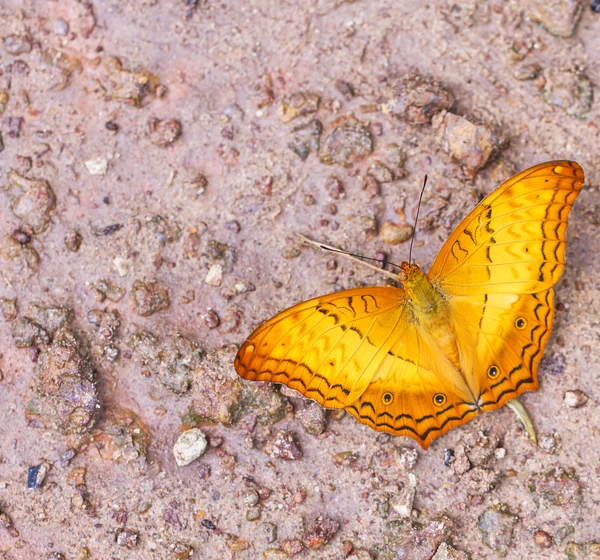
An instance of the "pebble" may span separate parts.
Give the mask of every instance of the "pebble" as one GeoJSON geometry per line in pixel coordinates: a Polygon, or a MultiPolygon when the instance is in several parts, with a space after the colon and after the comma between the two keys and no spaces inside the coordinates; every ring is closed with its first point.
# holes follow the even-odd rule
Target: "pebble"
{"type": "Polygon", "coordinates": [[[290,557],[300,553],[304,549],[303,545],[301,541],[297,539],[286,539],[279,541],[279,545],[286,555],[290,557]]]}
{"type": "Polygon", "coordinates": [[[85,161],[84,164],[86,168],[90,175],[95,176],[95,175],[102,176],[106,175],[108,168],[108,162],[106,158],[98,156],[100,157],[85,161]]]}
{"type": "Polygon", "coordinates": [[[177,542],[170,546],[171,552],[167,560],[189,560],[193,556],[194,550],[192,546],[182,542],[177,542]]]}
{"type": "Polygon", "coordinates": [[[300,421],[306,432],[314,436],[318,436],[324,432],[326,427],[326,414],[325,409],[315,402],[308,402],[305,406],[296,412],[296,418],[300,421]]]}
{"type": "Polygon", "coordinates": [[[209,329],[213,329],[219,326],[220,320],[216,312],[209,308],[206,312],[200,315],[205,324],[209,329]]]}
{"type": "Polygon", "coordinates": [[[389,143],[384,146],[382,151],[384,160],[390,165],[395,168],[398,169],[403,167],[406,161],[407,157],[406,155],[397,144],[393,143],[389,143]]]}
{"type": "Polygon", "coordinates": [[[473,177],[504,147],[506,143],[504,138],[496,132],[494,128],[486,124],[473,122],[465,117],[449,112],[443,112],[433,118],[432,123],[438,142],[443,150],[462,166],[468,176],[473,177]]]}
{"type": "Polygon", "coordinates": [[[277,540],[277,525],[267,522],[263,522],[258,528],[258,530],[260,537],[264,542],[271,543],[277,540]]]}
{"type": "Polygon", "coordinates": [[[12,335],[15,345],[19,348],[25,348],[40,344],[48,344],[50,341],[50,337],[46,330],[37,323],[28,317],[20,317],[12,324],[12,335]]]}
{"type": "Polygon", "coordinates": [[[580,390],[576,390],[572,391],[567,391],[564,395],[564,403],[566,407],[573,408],[579,408],[583,406],[587,403],[588,399],[587,395],[580,390]]]}
{"type": "Polygon", "coordinates": [[[548,549],[553,545],[553,541],[552,536],[545,531],[541,530],[537,530],[534,534],[534,543],[539,547],[543,549],[548,549]]]}
{"type": "Polygon", "coordinates": [[[319,120],[313,119],[307,123],[299,126],[293,129],[294,136],[288,144],[289,148],[300,157],[301,160],[306,160],[312,151],[319,151],[320,143],[320,139],[322,132],[322,125],[319,120]]]}
{"type": "Polygon", "coordinates": [[[554,454],[560,446],[561,442],[560,438],[557,434],[551,433],[547,433],[539,436],[538,439],[538,447],[546,453],[550,454],[554,454]]]}
{"type": "Polygon", "coordinates": [[[60,36],[67,36],[69,31],[69,26],[67,22],[63,19],[58,17],[55,21],[55,33],[60,36]]]}
{"type": "Polygon", "coordinates": [[[138,315],[145,317],[150,316],[159,311],[167,309],[170,305],[170,300],[168,290],[156,281],[152,281],[144,282],[139,280],[135,280],[131,288],[129,300],[129,305],[132,311],[138,315]]]}
{"type": "Polygon", "coordinates": [[[593,91],[593,86],[587,75],[577,69],[548,69],[543,73],[544,81],[540,91],[542,98],[550,105],[555,106],[563,110],[567,114],[581,119],[585,114],[589,112],[592,106],[594,96],[593,91]]]}
{"type": "Polygon", "coordinates": [[[541,66],[535,63],[522,63],[524,64],[517,65],[513,71],[513,75],[516,79],[520,81],[531,80],[535,79],[540,74],[542,70],[541,66]]]}
{"type": "Polygon", "coordinates": [[[118,529],[116,533],[116,542],[119,546],[124,547],[128,549],[132,549],[136,547],[138,543],[139,539],[138,533],[132,530],[127,528],[118,529]]]}
{"type": "Polygon", "coordinates": [[[496,552],[501,556],[505,556],[508,552],[512,544],[514,531],[519,520],[517,516],[512,514],[507,506],[503,504],[498,504],[489,508],[480,515],[478,525],[481,532],[484,544],[496,552]]]}
{"type": "Polygon", "coordinates": [[[261,515],[261,507],[259,506],[253,506],[255,507],[250,507],[246,512],[246,517],[247,521],[255,521],[259,519],[261,515]]]}
{"type": "MultiPolygon", "coordinates": [[[[568,560],[596,560],[600,559],[600,542],[589,541],[583,544],[579,544],[574,542],[569,542],[565,548],[564,552],[568,560]]],[[[598,11],[600,14],[600,6],[598,11]]]]}
{"type": "Polygon", "coordinates": [[[207,445],[207,441],[205,436],[201,430],[197,428],[193,428],[180,435],[173,448],[173,452],[178,466],[186,466],[198,458],[205,452],[207,445]]]}
{"type": "Polygon", "coordinates": [[[325,189],[328,193],[331,198],[335,200],[345,197],[345,190],[342,181],[336,176],[329,176],[325,182],[325,189]]]}
{"type": "Polygon", "coordinates": [[[45,462],[38,465],[29,467],[28,471],[27,482],[27,488],[32,489],[36,489],[40,487],[43,483],[47,473],[50,469],[50,465],[45,462]]]}
{"type": "Polygon", "coordinates": [[[176,141],[180,136],[182,132],[182,126],[180,122],[174,119],[168,120],[162,120],[154,118],[156,119],[150,119],[148,125],[150,133],[150,142],[160,147],[164,147],[176,141]]]}
{"type": "Polygon", "coordinates": [[[367,173],[372,176],[378,183],[388,183],[394,180],[394,176],[391,170],[385,165],[382,162],[376,161],[372,163],[367,173]]]}
{"type": "Polygon", "coordinates": [[[367,126],[353,117],[345,116],[336,120],[333,124],[333,128],[326,138],[320,152],[320,159],[322,163],[329,165],[336,164],[345,167],[350,167],[355,163],[363,159],[372,153],[374,148],[374,144],[372,135],[367,126]]]}
{"type": "Polygon", "coordinates": [[[81,234],[74,230],[69,230],[65,235],[64,239],[64,243],[67,249],[72,252],[77,252],[80,247],[82,242],[82,238],[81,234]]]}
{"type": "Polygon", "coordinates": [[[120,277],[124,277],[128,275],[129,271],[130,263],[128,259],[121,257],[117,257],[113,259],[113,263],[120,277]]]}
{"type": "Polygon", "coordinates": [[[397,118],[404,119],[412,124],[421,125],[430,123],[434,115],[444,110],[450,109],[454,102],[453,94],[440,82],[431,78],[415,73],[409,73],[398,82],[391,85],[385,93],[388,100],[380,106],[383,113],[392,115],[397,118]]]}
{"type": "Polygon", "coordinates": [[[583,0],[554,1],[542,0],[533,0],[529,2],[529,10],[531,19],[538,23],[549,33],[554,36],[564,38],[573,37],[584,9],[584,4],[583,0]]]}
{"type": "Polygon", "coordinates": [[[7,53],[15,56],[23,54],[27,54],[31,52],[32,48],[32,44],[30,40],[27,36],[11,35],[4,38],[4,48],[7,53]]]}
{"type": "Polygon", "coordinates": [[[250,542],[244,539],[238,537],[234,537],[233,539],[227,541],[227,545],[229,549],[235,552],[238,551],[242,551],[247,550],[250,546],[250,542]]]}
{"type": "Polygon", "coordinates": [[[430,560],[469,560],[470,556],[465,552],[456,549],[444,542],[440,544],[435,554],[430,560]]]}
{"type": "Polygon", "coordinates": [[[53,190],[47,181],[42,179],[30,179],[23,176],[13,170],[7,173],[8,185],[7,189],[12,213],[23,221],[36,233],[44,232],[50,223],[50,215],[56,205],[56,197],[53,190]]]}
{"type": "Polygon", "coordinates": [[[413,236],[413,226],[405,222],[396,223],[392,222],[384,222],[381,227],[379,234],[381,241],[390,245],[396,245],[407,241],[413,236]]]}
{"type": "Polygon", "coordinates": [[[0,297],[0,312],[2,316],[5,321],[10,322],[17,318],[17,310],[16,299],[12,299],[0,297]]]}
{"type": "Polygon", "coordinates": [[[221,285],[223,277],[223,268],[221,264],[213,264],[208,271],[205,279],[205,283],[211,286],[217,287],[221,285]]]}
{"type": "Polygon", "coordinates": [[[405,471],[409,471],[413,470],[418,458],[418,453],[415,449],[403,447],[396,450],[395,454],[396,464],[401,470],[405,471]]]}
{"type": "Polygon", "coordinates": [[[27,420],[32,425],[54,430],[64,435],[75,434],[85,434],[94,427],[100,408],[100,403],[96,378],[96,373],[86,349],[88,345],[80,343],[74,333],[64,326],[53,337],[52,344],[40,353],[36,364],[35,381],[35,392],[25,406],[27,420]]]}
{"type": "Polygon", "coordinates": [[[423,519],[417,523],[411,519],[395,519],[386,523],[384,531],[384,543],[379,556],[387,558],[398,558],[400,553],[402,558],[409,559],[428,559],[432,557],[441,543],[448,540],[453,523],[445,514],[429,519],[423,519]]]}
{"type": "Polygon", "coordinates": [[[575,473],[574,469],[564,469],[561,467],[554,467],[543,473],[536,473],[532,475],[528,481],[527,487],[532,494],[535,503],[544,507],[553,506],[565,506],[573,504],[580,504],[582,500],[582,488],[578,478],[575,473]]]}
{"type": "Polygon", "coordinates": [[[263,449],[266,454],[276,458],[287,460],[299,460],[303,455],[295,440],[294,436],[291,432],[283,430],[278,430],[267,442],[263,449]]]}
{"type": "Polygon", "coordinates": [[[335,534],[338,530],[340,526],[339,522],[334,519],[320,515],[311,520],[307,525],[301,539],[303,545],[312,550],[318,550],[328,542],[335,534]]]}
{"type": "Polygon", "coordinates": [[[314,93],[296,92],[283,98],[278,109],[278,115],[281,121],[286,123],[298,117],[307,115],[315,112],[318,110],[320,102],[320,97],[314,93]]]}
{"type": "Polygon", "coordinates": [[[263,552],[262,556],[262,560],[286,560],[290,557],[284,550],[278,549],[268,549],[263,552]]]}
{"type": "Polygon", "coordinates": [[[250,507],[258,505],[260,499],[259,495],[257,491],[253,489],[250,489],[245,492],[243,497],[244,503],[245,505],[250,507]]]}
{"type": "Polygon", "coordinates": [[[395,492],[394,495],[390,501],[390,505],[395,512],[401,517],[409,518],[411,514],[416,493],[416,478],[414,474],[410,473],[408,479],[398,492],[395,492]]]}

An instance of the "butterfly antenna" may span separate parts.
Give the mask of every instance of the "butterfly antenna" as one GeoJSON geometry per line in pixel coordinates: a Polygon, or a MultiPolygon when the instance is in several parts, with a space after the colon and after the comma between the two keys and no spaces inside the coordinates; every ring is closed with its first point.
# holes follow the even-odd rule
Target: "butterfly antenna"
{"type": "Polygon", "coordinates": [[[422,188],[420,194],[414,223],[413,232],[410,245],[408,262],[411,263],[412,259],[411,257],[412,253],[413,243],[416,235],[417,225],[418,218],[421,205],[422,199],[427,182],[428,176],[425,174],[422,188]]]}
{"type": "MultiPolygon", "coordinates": [[[[367,263],[363,260],[371,260],[379,263],[383,262],[373,258],[356,255],[335,247],[318,242],[312,240],[299,233],[295,233],[305,244],[339,254],[344,257],[359,263],[380,273],[390,277],[397,281],[398,279],[397,274],[367,263]]],[[[385,261],[383,264],[390,264],[399,268],[399,265],[385,261]]]]}

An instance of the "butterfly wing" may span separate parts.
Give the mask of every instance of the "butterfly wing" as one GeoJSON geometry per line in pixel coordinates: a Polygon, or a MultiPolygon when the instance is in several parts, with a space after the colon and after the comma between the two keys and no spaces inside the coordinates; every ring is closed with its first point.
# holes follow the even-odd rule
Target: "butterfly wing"
{"type": "Polygon", "coordinates": [[[453,232],[440,251],[428,273],[431,281],[453,295],[471,295],[475,293],[536,293],[549,289],[556,283],[564,268],[567,220],[570,210],[582,187],[584,176],[581,168],[576,162],[556,161],[537,165],[518,174],[504,183],[478,204],[453,232]]]}
{"type": "Polygon", "coordinates": [[[466,402],[472,402],[468,387],[460,377],[449,375],[452,365],[432,345],[408,314],[403,290],[390,287],[371,287],[343,291],[303,302],[277,315],[263,324],[249,336],[240,349],[234,363],[237,373],[245,379],[283,383],[328,408],[346,408],[355,418],[377,430],[411,437],[425,447],[436,437],[453,427],[466,421],[478,411],[466,402]]]}
{"type": "Polygon", "coordinates": [[[495,409],[525,391],[538,389],[537,368],[552,328],[553,310],[553,287],[564,269],[567,221],[570,210],[582,187],[584,176],[581,167],[575,162],[557,161],[538,165],[522,172],[506,182],[481,202],[459,225],[442,248],[429,273],[432,283],[448,298],[454,329],[458,334],[464,365],[462,369],[468,384],[482,409],[495,409]]]}

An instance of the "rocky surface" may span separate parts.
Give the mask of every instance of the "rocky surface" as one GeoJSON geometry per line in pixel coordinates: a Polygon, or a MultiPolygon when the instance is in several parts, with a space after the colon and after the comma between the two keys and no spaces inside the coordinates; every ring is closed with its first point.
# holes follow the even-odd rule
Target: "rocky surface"
{"type": "Polygon", "coordinates": [[[600,419],[598,385],[600,174],[598,163],[600,15],[595,2],[519,0],[512,2],[339,2],[295,3],[187,1],[104,2],[9,0],[0,3],[0,555],[9,560],[51,559],[214,560],[228,559],[477,560],[494,557],[560,560],[597,558],[600,449],[594,443],[600,419]],[[508,409],[486,413],[435,441],[425,453],[412,441],[373,432],[340,410],[326,411],[275,385],[243,382],[232,369],[236,348],[254,328],[282,309],[321,294],[390,280],[341,257],[302,245],[296,232],[375,260],[401,264],[413,239],[412,258],[427,270],[452,229],[478,201],[514,172],[553,158],[575,159],[584,167],[587,181],[571,213],[565,271],[556,288],[555,323],[540,370],[540,391],[522,396],[538,431],[539,446],[533,445],[508,409]],[[172,447],[191,429],[204,435],[184,444],[186,467],[179,467],[172,447]],[[425,174],[429,176],[415,229],[416,210],[425,174]]]}

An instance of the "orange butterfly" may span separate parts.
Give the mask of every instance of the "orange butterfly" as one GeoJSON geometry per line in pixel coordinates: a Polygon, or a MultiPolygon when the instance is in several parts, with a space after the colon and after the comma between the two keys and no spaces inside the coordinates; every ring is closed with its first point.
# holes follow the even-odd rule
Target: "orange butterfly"
{"type": "Polygon", "coordinates": [[[245,379],[282,383],[328,408],[343,408],[374,430],[412,437],[425,449],[432,440],[484,411],[497,409],[526,391],[538,389],[537,369],[551,330],[554,311],[552,289],[563,272],[568,214],[582,187],[585,174],[576,162],[554,161],[537,165],[512,177],[478,204],[447,239],[426,276],[416,264],[403,262],[398,277],[404,287],[366,287],[342,291],[302,302],[266,321],[247,338],[235,358],[235,370],[245,379]]]}

